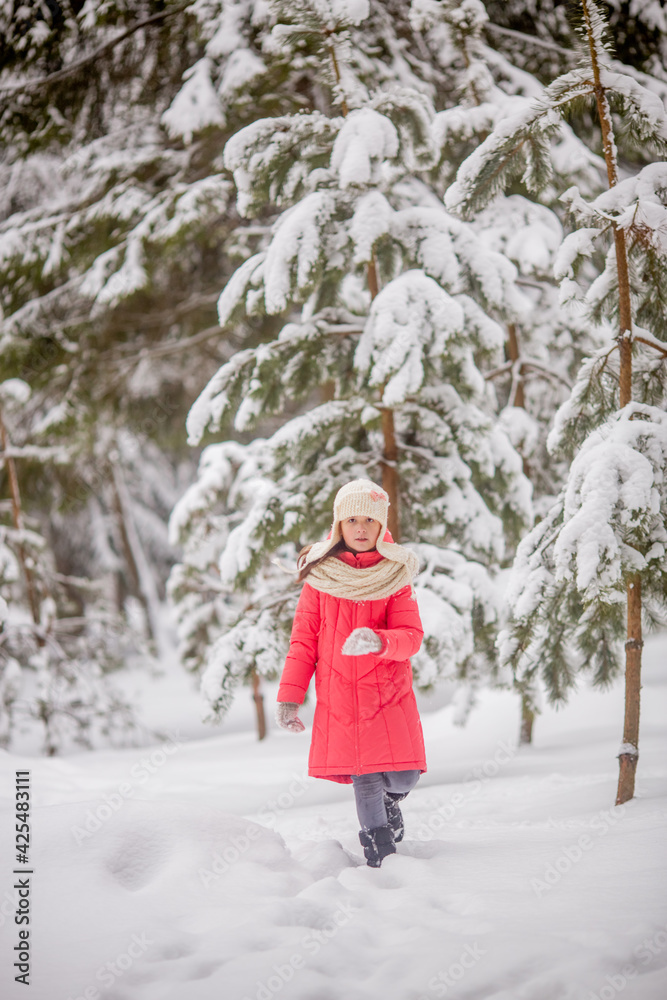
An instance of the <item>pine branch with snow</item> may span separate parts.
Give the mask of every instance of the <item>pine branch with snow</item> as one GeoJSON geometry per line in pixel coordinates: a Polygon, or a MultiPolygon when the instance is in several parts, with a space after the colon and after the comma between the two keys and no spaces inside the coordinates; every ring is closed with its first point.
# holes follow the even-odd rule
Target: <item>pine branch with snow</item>
{"type": "Polygon", "coordinates": [[[635,402],[611,417],[588,436],[573,462],[568,482],[553,509],[519,545],[508,593],[513,623],[500,639],[501,660],[512,667],[520,679],[538,666],[552,700],[563,700],[581,670],[590,671],[594,683],[605,686],[619,673],[625,624],[625,591],[628,574],[641,573],[644,597],[654,623],[666,622],[665,585],[667,581],[667,492],[664,473],[666,444],[664,411],[635,402]]]}

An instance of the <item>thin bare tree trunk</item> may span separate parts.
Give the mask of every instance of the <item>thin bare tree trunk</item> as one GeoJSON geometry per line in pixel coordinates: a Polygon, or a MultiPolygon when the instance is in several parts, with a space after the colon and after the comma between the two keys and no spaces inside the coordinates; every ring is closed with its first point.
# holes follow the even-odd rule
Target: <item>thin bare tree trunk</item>
{"type": "Polygon", "coordinates": [[[643,646],[641,612],[642,608],[641,589],[641,578],[637,573],[628,581],[627,594],[627,628],[625,684],[625,712],[623,742],[619,755],[619,775],[616,804],[622,804],[634,797],[635,776],[638,758],[641,678],[641,663],[643,646]]]}
{"type": "Polygon", "coordinates": [[[114,495],[114,503],[119,521],[119,525],[126,562],[130,570],[137,593],[145,610],[149,633],[155,643],[159,657],[167,656],[168,651],[164,643],[160,626],[159,605],[159,597],[154,579],[133,519],[129,493],[120,464],[111,460],[110,465],[111,477],[114,495]]]}
{"type": "Polygon", "coordinates": [[[260,677],[254,668],[251,675],[252,680],[253,698],[255,703],[257,723],[258,740],[263,740],[266,736],[266,722],[264,708],[264,699],[260,689],[260,677]]]}
{"type": "MultiPolygon", "coordinates": [[[[616,803],[620,804],[633,798],[638,752],[642,641],[641,615],[642,609],[640,575],[634,574],[627,580],[627,618],[625,678],[625,710],[623,746],[619,755],[619,777],[616,803]]],[[[626,238],[624,230],[614,227],[614,233],[619,299],[619,331],[617,337],[620,359],[619,388],[619,407],[624,408],[632,399],[632,316],[626,238]]],[[[603,148],[610,189],[618,183],[613,124],[605,89],[602,84],[587,0],[581,0],[587,30],[598,113],[601,127],[603,148]]]]}
{"type": "MultiPolygon", "coordinates": [[[[508,333],[507,350],[508,360],[512,361],[514,367],[519,360],[520,354],[516,326],[514,323],[509,323],[507,327],[508,333]]],[[[513,391],[510,401],[511,405],[525,409],[525,398],[523,382],[520,370],[517,378],[513,371],[513,391]]]]}
{"type": "MultiPolygon", "coordinates": [[[[508,358],[512,363],[512,390],[510,394],[509,405],[525,409],[525,395],[520,360],[520,351],[516,325],[509,322],[507,326],[508,338],[506,344],[506,351],[508,358]]],[[[521,717],[519,739],[520,745],[532,744],[532,736],[535,713],[526,694],[521,693],[521,717]]],[[[530,478],[530,469],[527,460],[522,455],[523,474],[530,478]]]]}
{"type": "MultiPolygon", "coordinates": [[[[14,458],[7,454],[10,442],[3,416],[0,408],[0,440],[8,475],[12,506],[12,514],[14,526],[17,532],[22,532],[24,527],[20,491],[14,458]]],[[[28,601],[34,624],[38,626],[40,622],[39,604],[32,574],[23,543],[19,540],[18,547],[18,555],[25,581],[28,601]]],[[[43,640],[37,640],[42,644],[43,640]]]]}
{"type": "MultiPolygon", "coordinates": [[[[522,366],[520,362],[520,351],[516,325],[510,322],[507,327],[508,332],[507,349],[508,360],[512,361],[512,389],[510,395],[510,405],[525,409],[525,395],[522,366]]],[[[522,455],[522,463],[524,475],[530,479],[531,473],[530,465],[522,455]]]]}
{"type": "Polygon", "coordinates": [[[398,465],[398,449],[395,432],[394,413],[390,408],[382,408],[382,428],[384,440],[382,468],[382,485],[389,498],[388,528],[395,542],[400,542],[399,480],[398,465]]]}
{"type": "Polygon", "coordinates": [[[129,573],[132,591],[135,596],[137,596],[146,610],[146,605],[145,598],[141,591],[138,571],[133,554],[125,524],[123,507],[113,477],[111,477],[112,495],[113,508],[116,515],[117,525],[124,557],[125,565],[129,573]]]}
{"type": "MultiPolygon", "coordinates": [[[[339,67],[334,44],[329,44],[329,50],[333,65],[335,77],[338,84],[340,85],[341,80],[339,67]]],[[[341,100],[341,108],[343,116],[347,116],[348,112],[348,107],[344,96],[341,100]]]]}
{"type": "Polygon", "coordinates": [[[520,737],[519,742],[524,745],[532,743],[532,733],[535,716],[535,712],[529,700],[526,695],[522,695],[521,702],[521,714],[520,737]]]}
{"type": "Polygon", "coordinates": [[[619,406],[622,408],[632,401],[632,318],[626,240],[624,231],[617,228],[614,232],[619,290],[619,323],[620,327],[618,337],[620,357],[619,396],[619,406]]]}

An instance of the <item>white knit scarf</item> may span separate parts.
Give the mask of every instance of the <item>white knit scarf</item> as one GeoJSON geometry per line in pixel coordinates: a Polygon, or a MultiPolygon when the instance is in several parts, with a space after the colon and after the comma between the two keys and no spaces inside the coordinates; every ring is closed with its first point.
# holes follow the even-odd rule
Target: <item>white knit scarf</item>
{"type": "Polygon", "coordinates": [[[304,580],[315,589],[335,597],[359,601],[379,600],[390,596],[411,583],[418,570],[418,560],[415,554],[401,547],[406,562],[399,562],[384,558],[372,567],[355,567],[334,556],[328,557],[312,569],[304,580]]]}

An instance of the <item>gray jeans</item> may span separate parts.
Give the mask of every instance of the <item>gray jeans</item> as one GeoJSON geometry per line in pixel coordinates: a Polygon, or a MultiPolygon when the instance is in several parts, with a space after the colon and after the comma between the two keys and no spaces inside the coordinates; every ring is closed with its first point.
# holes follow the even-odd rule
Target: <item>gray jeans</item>
{"type": "Polygon", "coordinates": [[[368,829],[387,825],[387,816],[384,801],[384,790],[399,793],[406,793],[414,788],[420,776],[420,770],[404,770],[400,771],[377,772],[360,775],[351,775],[354,788],[358,818],[362,828],[368,829]]]}

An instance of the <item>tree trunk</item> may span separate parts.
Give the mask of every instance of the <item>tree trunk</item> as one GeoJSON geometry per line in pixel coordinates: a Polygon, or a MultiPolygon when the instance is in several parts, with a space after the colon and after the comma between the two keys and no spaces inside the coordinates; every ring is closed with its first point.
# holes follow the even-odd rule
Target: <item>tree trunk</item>
{"type": "Polygon", "coordinates": [[[260,677],[254,668],[251,675],[253,692],[252,696],[255,703],[257,722],[258,740],[263,740],[266,736],[266,723],[264,707],[264,699],[260,689],[260,677]]]}
{"type": "MultiPolygon", "coordinates": [[[[520,352],[516,326],[513,322],[507,325],[508,335],[506,349],[507,359],[513,362],[512,375],[512,388],[510,394],[509,405],[525,409],[525,396],[522,367],[520,363],[520,352]]],[[[522,456],[523,474],[530,479],[531,473],[529,464],[524,456],[522,456]]]]}
{"type": "MultiPolygon", "coordinates": [[[[329,44],[329,51],[333,65],[335,78],[338,85],[340,85],[341,79],[337,57],[334,44],[329,44]]],[[[343,96],[341,99],[341,110],[344,117],[348,115],[348,109],[347,102],[343,96]]]]}
{"type": "Polygon", "coordinates": [[[520,736],[519,740],[520,744],[525,745],[532,743],[532,737],[533,725],[535,717],[535,712],[531,705],[530,701],[524,693],[521,698],[521,715],[520,736]]]}
{"type": "MultiPolygon", "coordinates": [[[[147,613],[145,598],[141,591],[138,570],[136,565],[126,529],[123,507],[115,482],[112,475],[111,479],[112,493],[112,503],[116,519],[125,566],[129,574],[131,593],[139,599],[147,613]]],[[[122,600],[119,592],[120,608],[122,608],[122,600]]],[[[149,630],[148,614],[146,618],[149,630]]],[[[122,590],[119,585],[118,591],[122,590]]]]}
{"type": "Polygon", "coordinates": [[[384,407],[382,411],[382,428],[384,440],[382,467],[382,485],[389,497],[388,528],[395,542],[400,542],[399,480],[398,469],[398,450],[395,433],[394,415],[393,410],[384,407]]]}
{"type": "MultiPolygon", "coordinates": [[[[525,399],[522,375],[521,370],[516,375],[513,369],[513,377],[512,381],[513,391],[510,397],[510,405],[522,408],[525,408],[525,399]]],[[[520,354],[516,326],[514,323],[509,323],[507,328],[508,332],[507,350],[508,360],[511,360],[514,367],[519,360],[520,354]]]]}
{"type": "MultiPolygon", "coordinates": [[[[14,526],[17,532],[22,532],[24,528],[20,492],[14,459],[7,455],[10,443],[2,413],[0,408],[0,440],[8,475],[12,506],[12,513],[14,526]]],[[[20,540],[18,546],[18,555],[25,581],[27,598],[34,624],[40,626],[40,609],[32,573],[23,544],[20,540]]],[[[37,636],[38,644],[43,645],[44,640],[37,636]]]]}
{"type": "Polygon", "coordinates": [[[163,639],[159,611],[160,603],[156,585],[132,516],[130,497],[120,464],[112,460],[110,466],[114,495],[114,503],[118,517],[125,558],[137,589],[137,593],[145,610],[149,632],[156,645],[158,655],[162,658],[169,654],[163,639]]]}
{"type": "MultiPolygon", "coordinates": [[[[616,804],[621,804],[633,798],[638,754],[642,650],[643,646],[641,616],[642,612],[641,577],[635,573],[627,582],[627,620],[625,678],[625,710],[623,744],[619,758],[619,774],[616,804]]],[[[619,286],[620,323],[619,340],[620,363],[619,400],[621,409],[632,400],[632,340],[624,333],[632,331],[632,322],[625,235],[623,231],[615,229],[615,239],[619,286]]]]}
{"type": "Polygon", "coordinates": [[[619,775],[616,804],[621,804],[633,798],[634,794],[635,775],[638,757],[641,677],[641,659],[643,647],[641,613],[642,608],[641,591],[641,578],[637,573],[629,580],[627,590],[627,627],[625,685],[625,710],[623,742],[619,755],[619,775]]]}
{"type": "MultiPolygon", "coordinates": [[[[641,621],[641,580],[639,574],[634,574],[627,580],[627,621],[625,679],[625,713],[623,743],[619,757],[619,779],[616,803],[620,804],[633,798],[638,752],[642,636],[641,621]]],[[[619,385],[619,407],[624,408],[632,399],[632,314],[628,268],[626,237],[624,230],[615,226],[614,232],[619,300],[619,331],[617,337],[620,360],[619,385]]],[[[597,107],[601,129],[603,150],[610,189],[618,183],[618,177],[612,119],[605,89],[601,82],[594,37],[587,0],[582,0],[582,7],[588,37],[597,107]]]]}
{"type": "MultiPolygon", "coordinates": [[[[520,360],[520,352],[516,326],[513,322],[507,325],[508,336],[506,347],[507,358],[512,362],[512,388],[509,400],[510,405],[525,409],[525,395],[520,360]]],[[[520,745],[527,745],[532,743],[532,736],[535,713],[526,694],[521,694],[521,719],[519,741],[520,745]]],[[[526,458],[522,456],[523,473],[526,477],[530,479],[530,469],[526,458]]]]}
{"type": "Polygon", "coordinates": [[[623,409],[632,399],[632,319],[626,240],[624,230],[615,229],[614,233],[619,291],[619,323],[620,327],[618,337],[620,360],[619,389],[619,406],[623,409]]]}

